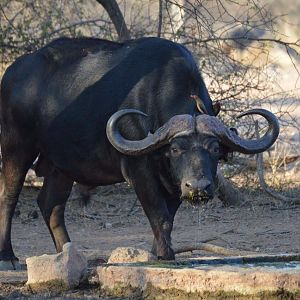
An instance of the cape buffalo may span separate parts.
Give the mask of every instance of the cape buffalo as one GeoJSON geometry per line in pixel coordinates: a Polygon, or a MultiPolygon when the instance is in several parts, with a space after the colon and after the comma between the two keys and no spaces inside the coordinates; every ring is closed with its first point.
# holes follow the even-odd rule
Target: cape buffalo
{"type": "Polygon", "coordinates": [[[223,125],[215,116],[213,105],[196,64],[190,52],[183,46],[167,40],[156,38],[145,38],[119,43],[90,38],[69,39],[63,37],[36,51],[17,59],[7,70],[3,77],[1,87],[1,140],[3,167],[1,181],[0,208],[0,260],[14,263],[17,259],[13,251],[11,241],[11,221],[26,173],[37,157],[36,174],[44,177],[44,183],[37,200],[39,207],[59,253],[66,242],[70,241],[64,222],[64,209],[74,181],[89,186],[107,185],[127,181],[133,186],[153,230],[154,238],[152,251],[161,259],[174,259],[174,253],[171,247],[171,232],[175,214],[181,202],[185,198],[194,203],[205,201],[213,197],[216,172],[218,161],[230,151],[237,151],[248,154],[261,152],[269,148],[277,138],[279,129],[276,117],[268,111],[256,109],[245,113],[262,115],[269,123],[268,131],[263,137],[255,141],[243,139],[223,125]],[[190,100],[192,94],[201,99],[201,103],[190,100]],[[199,109],[207,113],[202,114],[199,109]]]}

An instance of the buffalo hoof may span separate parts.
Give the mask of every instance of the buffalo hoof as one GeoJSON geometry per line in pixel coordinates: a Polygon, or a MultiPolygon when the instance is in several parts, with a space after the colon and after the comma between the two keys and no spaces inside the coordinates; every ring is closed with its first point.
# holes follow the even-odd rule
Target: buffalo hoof
{"type": "Polygon", "coordinates": [[[17,270],[21,270],[21,266],[18,260],[11,260],[7,261],[0,261],[0,271],[4,271],[17,270]]]}
{"type": "Polygon", "coordinates": [[[175,260],[175,256],[174,251],[170,248],[169,247],[168,251],[163,251],[165,252],[161,255],[158,254],[157,256],[158,260],[175,260]]]}

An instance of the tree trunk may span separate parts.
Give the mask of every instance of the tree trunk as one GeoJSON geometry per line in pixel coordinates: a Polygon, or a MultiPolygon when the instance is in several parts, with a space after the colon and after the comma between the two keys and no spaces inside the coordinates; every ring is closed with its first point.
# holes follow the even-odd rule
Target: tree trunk
{"type": "Polygon", "coordinates": [[[217,175],[216,182],[218,199],[219,198],[225,206],[238,206],[242,204],[245,200],[244,197],[239,190],[235,188],[229,180],[225,178],[224,177],[220,170],[218,170],[217,175]]]}
{"type": "Polygon", "coordinates": [[[130,33],[127,27],[122,13],[116,1],[114,0],[96,0],[98,3],[102,5],[108,14],[115,27],[119,37],[119,41],[123,41],[131,39],[130,38],[130,33]]]}

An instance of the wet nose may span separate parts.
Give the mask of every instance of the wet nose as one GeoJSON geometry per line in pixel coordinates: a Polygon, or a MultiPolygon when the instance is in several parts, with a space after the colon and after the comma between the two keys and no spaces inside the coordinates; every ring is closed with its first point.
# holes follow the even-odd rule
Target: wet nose
{"type": "Polygon", "coordinates": [[[205,193],[208,193],[208,191],[211,186],[211,182],[209,180],[205,179],[197,180],[193,179],[191,180],[187,180],[185,184],[187,188],[191,191],[201,191],[205,193]]]}

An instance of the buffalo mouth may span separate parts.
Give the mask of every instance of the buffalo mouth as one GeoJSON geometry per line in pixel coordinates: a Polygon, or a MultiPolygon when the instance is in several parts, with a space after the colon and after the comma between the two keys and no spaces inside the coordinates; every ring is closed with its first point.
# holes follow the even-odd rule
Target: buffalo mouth
{"type": "Polygon", "coordinates": [[[194,206],[199,206],[203,204],[207,204],[209,200],[213,199],[213,195],[208,195],[207,193],[201,192],[189,192],[188,195],[185,195],[181,197],[181,198],[194,206]]]}

